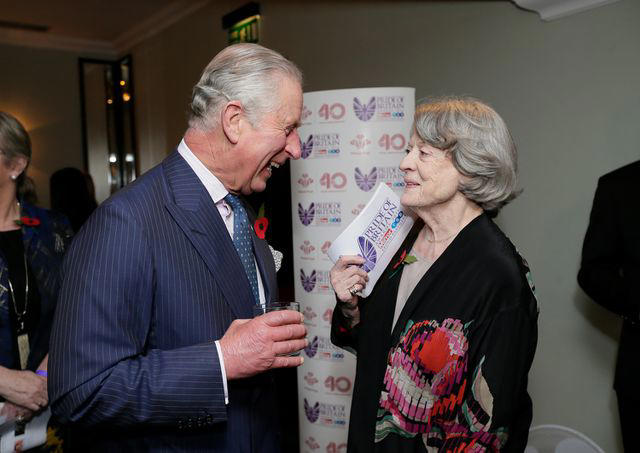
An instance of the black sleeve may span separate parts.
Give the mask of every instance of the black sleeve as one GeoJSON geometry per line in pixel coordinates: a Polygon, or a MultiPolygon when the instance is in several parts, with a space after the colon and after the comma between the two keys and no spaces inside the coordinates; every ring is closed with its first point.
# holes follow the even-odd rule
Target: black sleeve
{"type": "MultiPolygon", "coordinates": [[[[490,445],[500,452],[522,452],[526,446],[528,432],[532,418],[532,404],[527,392],[528,373],[532,363],[537,343],[537,312],[526,308],[532,302],[504,310],[476,327],[471,339],[468,369],[469,380],[462,411],[467,421],[473,421],[469,426],[470,432],[485,432],[490,445]]],[[[447,436],[448,441],[455,442],[447,436]]]]}
{"type": "MultiPolygon", "coordinates": [[[[360,323],[352,327],[350,325],[350,319],[343,315],[337,296],[336,298],[336,304],[333,311],[331,326],[331,340],[333,344],[346,350],[356,355],[357,353],[357,342],[360,323]]],[[[360,303],[361,299],[359,297],[358,305],[361,307],[360,303]]]]}
{"type": "Polygon", "coordinates": [[[578,283],[582,288],[594,301],[616,314],[635,320],[639,320],[640,269],[624,262],[624,249],[623,230],[619,223],[615,201],[615,187],[603,183],[601,179],[596,190],[588,227],[583,244],[581,266],[578,275],[578,283]]]}

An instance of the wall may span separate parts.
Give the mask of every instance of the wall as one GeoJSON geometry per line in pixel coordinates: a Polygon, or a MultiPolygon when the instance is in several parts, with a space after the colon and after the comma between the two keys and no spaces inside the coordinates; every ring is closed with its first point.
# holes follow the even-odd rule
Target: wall
{"type": "Polygon", "coordinates": [[[77,59],[79,55],[69,52],[46,50],[0,44],[0,110],[9,112],[18,118],[29,132],[32,142],[32,160],[28,173],[35,181],[40,206],[48,207],[50,203],[49,196],[49,177],[55,170],[68,166],[83,168],[82,138],[77,59]]]}
{"type": "MultiPolygon", "coordinates": [[[[300,65],[306,76],[306,90],[375,86],[413,86],[421,96],[449,93],[468,93],[488,101],[504,116],[520,148],[521,184],[525,192],[499,216],[499,223],[527,258],[533,270],[541,308],[538,352],[530,376],[530,389],[534,402],[534,424],[553,423],[567,425],[586,433],[608,451],[621,451],[615,396],[611,388],[620,321],[585,298],[575,282],[582,242],[598,175],[639,158],[640,64],[640,1],[624,1],[549,23],[542,22],[536,14],[520,10],[509,2],[409,2],[297,3],[263,1],[263,44],[278,49],[300,65]]],[[[138,128],[144,169],[158,162],[179,140],[186,125],[185,114],[191,88],[209,59],[224,46],[225,37],[220,28],[220,16],[234,8],[224,3],[209,6],[133,49],[136,78],[138,128]]]]}
{"type": "Polygon", "coordinates": [[[187,126],[187,114],[192,88],[199,78],[202,71],[213,56],[227,45],[227,36],[221,25],[221,16],[239,6],[233,1],[216,1],[185,19],[176,23],[161,33],[146,40],[133,48],[131,52],[133,62],[136,99],[135,110],[139,150],[139,161],[141,173],[155,165],[177,146],[187,126]]]}

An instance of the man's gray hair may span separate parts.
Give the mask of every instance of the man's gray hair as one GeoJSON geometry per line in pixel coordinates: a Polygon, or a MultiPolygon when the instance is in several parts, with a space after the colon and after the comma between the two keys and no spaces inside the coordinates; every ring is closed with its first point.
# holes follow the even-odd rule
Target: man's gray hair
{"type": "Polygon", "coordinates": [[[511,135],[503,119],[490,106],[475,98],[464,96],[450,96],[422,102],[416,107],[414,126],[415,132],[425,142],[436,148],[450,152],[454,166],[467,179],[459,187],[460,192],[488,212],[495,214],[505,205],[516,197],[520,192],[517,188],[517,150],[511,135]]]}
{"type": "MultiPolygon", "coordinates": [[[[8,113],[0,111],[0,151],[6,163],[10,162],[17,157],[25,157],[28,165],[30,161],[32,152],[31,147],[31,141],[27,132],[19,121],[15,117],[8,113]]],[[[22,185],[26,176],[24,170],[18,177],[16,182],[19,189],[22,185]]]]}
{"type": "Polygon", "coordinates": [[[282,76],[291,78],[302,85],[302,74],[295,64],[277,52],[259,45],[242,43],[229,46],[217,54],[204,70],[198,83],[194,86],[190,108],[189,126],[201,129],[209,129],[216,126],[219,120],[217,116],[222,106],[227,102],[233,100],[240,101],[252,124],[257,125],[263,114],[277,109],[278,96],[274,95],[279,89],[279,83],[282,76]]]}

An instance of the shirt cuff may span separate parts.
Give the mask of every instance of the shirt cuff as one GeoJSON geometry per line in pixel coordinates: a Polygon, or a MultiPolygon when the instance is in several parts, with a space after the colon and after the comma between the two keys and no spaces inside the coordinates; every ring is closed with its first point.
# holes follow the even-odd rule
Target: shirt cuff
{"type": "Polygon", "coordinates": [[[215,341],[215,345],[217,350],[219,361],[222,376],[225,402],[225,406],[229,404],[228,393],[227,379],[226,374],[224,362],[224,358],[223,358],[220,346],[219,341],[215,341]]]}

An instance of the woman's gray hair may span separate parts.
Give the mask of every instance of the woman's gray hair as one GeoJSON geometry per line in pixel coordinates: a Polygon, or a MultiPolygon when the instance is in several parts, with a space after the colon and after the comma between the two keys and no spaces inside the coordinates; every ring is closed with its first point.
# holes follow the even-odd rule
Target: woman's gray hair
{"type": "Polygon", "coordinates": [[[520,192],[517,188],[517,150],[511,135],[505,123],[495,110],[478,99],[464,96],[458,97],[451,96],[432,100],[420,101],[415,111],[414,129],[421,140],[436,148],[450,152],[453,165],[466,178],[459,188],[460,192],[488,212],[495,214],[505,205],[516,197],[520,192]]]}
{"type": "Polygon", "coordinates": [[[217,115],[224,104],[232,99],[240,101],[252,124],[257,125],[263,114],[274,110],[280,106],[276,105],[279,98],[273,94],[278,92],[280,79],[277,75],[289,77],[302,84],[302,74],[295,64],[277,52],[256,44],[243,43],[229,46],[216,55],[204,70],[198,83],[194,86],[190,108],[189,127],[208,129],[216,126],[218,122],[217,115]]]}
{"type": "MultiPolygon", "coordinates": [[[[17,157],[25,157],[28,165],[31,159],[31,141],[27,132],[19,121],[15,117],[8,113],[0,111],[0,152],[4,159],[4,164],[7,164],[17,157]]],[[[17,177],[16,182],[19,190],[24,182],[26,169],[17,177]]]]}

